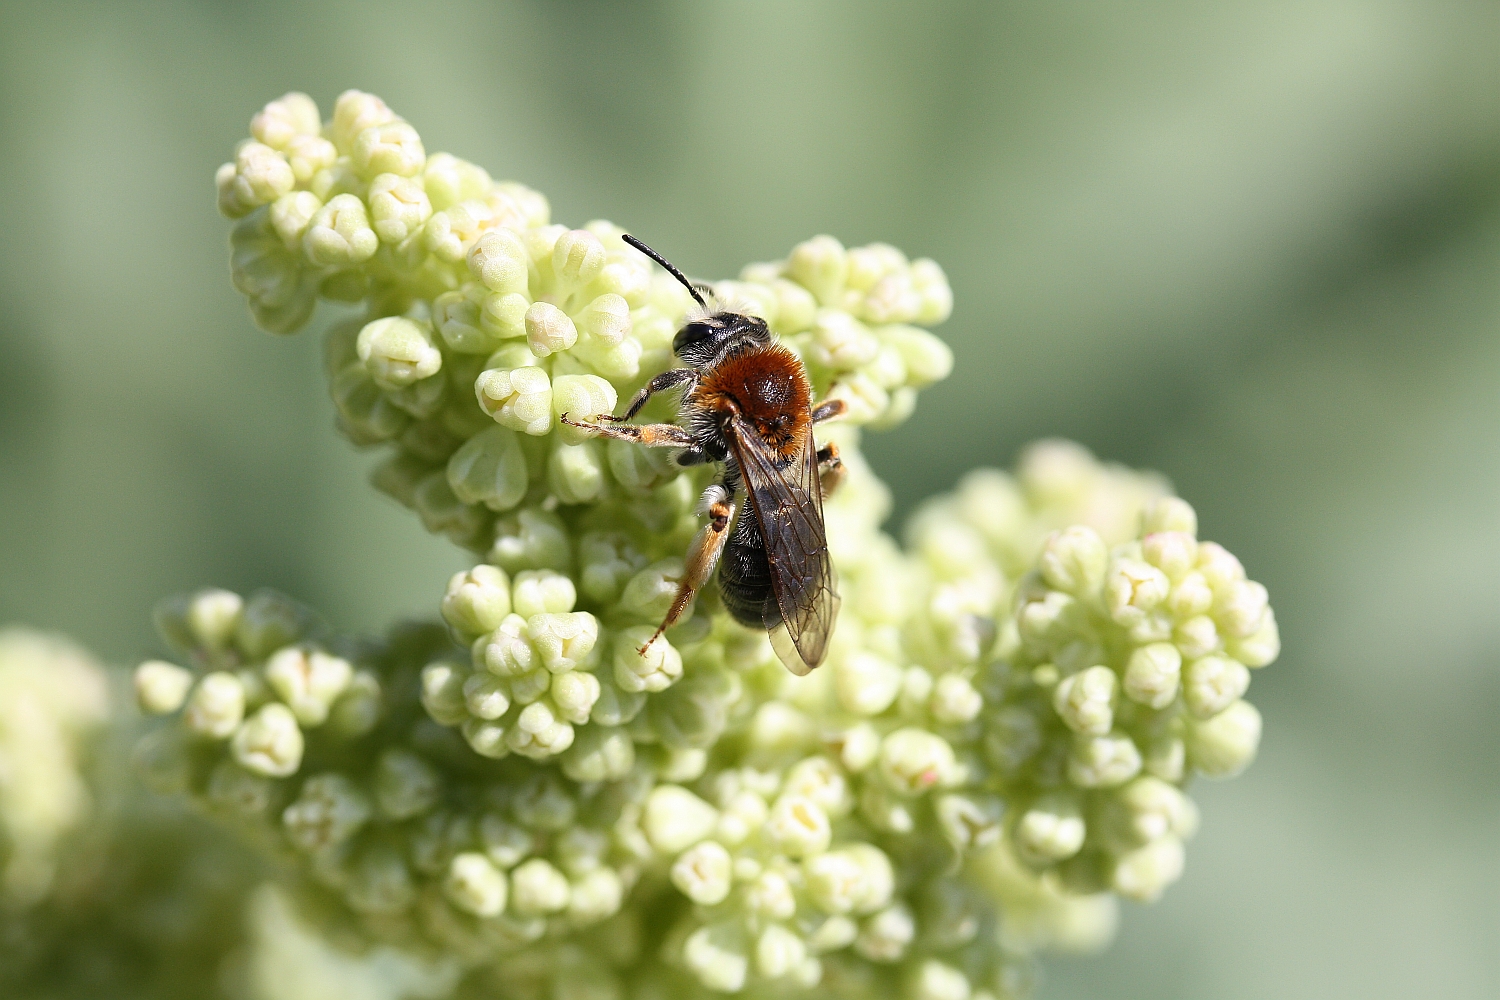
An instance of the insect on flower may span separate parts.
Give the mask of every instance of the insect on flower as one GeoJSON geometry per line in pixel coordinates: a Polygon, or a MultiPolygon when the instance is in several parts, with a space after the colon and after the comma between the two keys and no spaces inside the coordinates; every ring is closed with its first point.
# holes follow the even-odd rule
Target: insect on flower
{"type": "Polygon", "coordinates": [[[822,500],[841,481],[843,469],[836,444],[816,448],[811,427],[845,412],[840,399],[811,405],[811,386],[799,357],[775,341],[763,318],[708,305],[699,289],[670,262],[629,234],[623,239],[656,261],[689,290],[698,305],[673,340],[673,351],[684,366],[658,374],[634,396],[623,415],[599,415],[603,425],[578,423],[562,414],[561,422],[606,437],[679,450],[677,464],[722,463],[722,474],[703,492],[698,509],[710,519],[693,541],[672,607],[646,646],[674,624],[717,565],[721,598],[734,619],[750,627],[766,629],[777,655],[794,674],[804,675],[823,661],[840,604],[825,535],[822,500]],[[627,425],[654,394],[685,387],[676,424],[627,425]]]}

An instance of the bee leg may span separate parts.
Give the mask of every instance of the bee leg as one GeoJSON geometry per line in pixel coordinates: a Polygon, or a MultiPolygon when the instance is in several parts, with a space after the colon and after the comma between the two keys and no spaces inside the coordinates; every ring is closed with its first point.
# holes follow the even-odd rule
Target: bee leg
{"type": "Polygon", "coordinates": [[[731,492],[722,485],[716,483],[705,491],[700,504],[705,508],[710,520],[695,538],[689,550],[683,575],[676,595],[666,616],[651,638],[637,651],[643,655],[649,646],[677,621],[716,566],[728,536],[728,529],[734,517],[736,507],[731,492]]]}
{"type": "Polygon", "coordinates": [[[630,420],[643,408],[652,396],[660,392],[669,390],[683,384],[696,381],[697,375],[691,368],[668,369],[653,378],[635,394],[624,413],[618,416],[606,414],[599,415],[597,420],[609,422],[618,422],[630,420]]]}
{"type": "Polygon", "coordinates": [[[847,471],[841,460],[838,446],[835,442],[830,442],[819,450],[816,455],[819,472],[822,495],[826,499],[841,485],[847,471]]]}
{"type": "Polygon", "coordinates": [[[812,423],[817,424],[842,415],[847,411],[847,404],[841,399],[827,400],[813,408],[811,415],[812,423]]]}
{"type": "Polygon", "coordinates": [[[586,430],[599,437],[626,440],[652,447],[690,448],[695,443],[687,430],[674,424],[663,424],[603,426],[597,424],[572,421],[565,412],[559,418],[560,422],[569,426],[586,430]]]}

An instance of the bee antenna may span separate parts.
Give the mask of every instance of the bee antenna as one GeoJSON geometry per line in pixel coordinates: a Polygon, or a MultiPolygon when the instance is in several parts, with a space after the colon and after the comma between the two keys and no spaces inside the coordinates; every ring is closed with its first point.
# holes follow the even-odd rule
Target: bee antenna
{"type": "Polygon", "coordinates": [[[706,307],[706,302],[695,285],[677,268],[668,260],[638,239],[628,234],[622,234],[622,239],[628,244],[644,253],[654,261],[664,268],[687,289],[700,306],[706,307]]]}

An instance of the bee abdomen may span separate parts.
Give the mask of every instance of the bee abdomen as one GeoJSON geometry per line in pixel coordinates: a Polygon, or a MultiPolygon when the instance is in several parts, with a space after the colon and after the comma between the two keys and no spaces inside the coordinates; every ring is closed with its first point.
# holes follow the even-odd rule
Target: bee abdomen
{"type": "Polygon", "coordinates": [[[750,628],[764,628],[763,609],[773,592],[771,573],[762,536],[753,516],[742,520],[725,546],[718,572],[720,594],[724,605],[736,621],[750,628]]]}

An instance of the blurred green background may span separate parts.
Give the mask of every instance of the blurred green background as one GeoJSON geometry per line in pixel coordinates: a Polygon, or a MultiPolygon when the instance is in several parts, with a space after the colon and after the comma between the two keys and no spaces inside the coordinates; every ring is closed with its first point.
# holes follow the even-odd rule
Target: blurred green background
{"type": "Polygon", "coordinates": [[[370,630],[404,614],[427,614],[461,556],[363,484],[366,461],[334,435],[312,335],[282,341],[255,331],[227,275],[227,224],[214,213],[212,176],[263,103],[295,87],[324,106],[347,86],[375,91],[420,129],[429,150],[448,150],[545,191],[560,222],[607,217],[644,236],[695,275],[726,276],[823,231],[851,245],[881,239],[946,267],[958,304],[943,333],[960,362],[906,426],[869,444],[903,511],[976,464],[1010,464],[1019,445],[1043,434],[1076,437],[1103,457],[1164,471],[1199,509],[1204,536],[1224,542],[1272,592],[1286,651],[1250,693],[1267,718],[1261,761],[1239,781],[1197,790],[1206,817],[1183,881],[1153,908],[1127,907],[1119,941],[1105,957],[1051,961],[1044,997],[1500,997],[1500,10],[1494,3],[1301,1],[1200,4],[367,4],[0,5],[0,619],[65,630],[116,662],[158,652],[147,614],[159,595],[200,585],[275,586],[319,606],[341,628],[370,630]]]}

